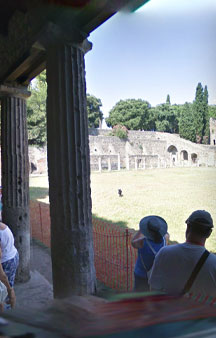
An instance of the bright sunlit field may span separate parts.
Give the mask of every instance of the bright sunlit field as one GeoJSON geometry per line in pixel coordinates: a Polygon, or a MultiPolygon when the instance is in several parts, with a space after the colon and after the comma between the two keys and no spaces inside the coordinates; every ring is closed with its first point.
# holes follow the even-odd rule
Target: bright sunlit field
{"type": "MultiPolygon", "coordinates": [[[[168,169],[154,169],[142,171],[131,171],[92,173],[91,178],[92,204],[92,211],[94,216],[110,222],[136,229],[138,229],[139,220],[146,215],[159,215],[166,219],[171,241],[183,242],[185,238],[185,221],[192,211],[199,209],[204,209],[210,212],[216,225],[216,168],[172,168],[168,169]],[[118,192],[119,187],[123,193],[123,197],[119,197],[118,192]]],[[[48,202],[48,182],[47,177],[34,177],[30,179],[30,198],[48,202]]],[[[216,230],[214,230],[212,235],[207,241],[207,248],[216,253],[216,230]]]]}

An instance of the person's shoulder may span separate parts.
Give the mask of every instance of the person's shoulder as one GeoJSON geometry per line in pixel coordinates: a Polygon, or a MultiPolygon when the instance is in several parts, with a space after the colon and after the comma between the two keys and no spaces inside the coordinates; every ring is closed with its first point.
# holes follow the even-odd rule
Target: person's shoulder
{"type": "Polygon", "coordinates": [[[216,263],[216,254],[212,253],[211,254],[210,252],[209,259],[215,263],[216,263]]]}
{"type": "Polygon", "coordinates": [[[215,279],[216,277],[216,254],[212,253],[211,252],[207,259],[206,264],[205,264],[208,271],[212,271],[211,272],[214,276],[215,279]]]}
{"type": "Polygon", "coordinates": [[[0,223],[0,230],[5,230],[7,227],[7,225],[1,222],[0,223]]]}
{"type": "Polygon", "coordinates": [[[175,252],[179,250],[180,246],[180,244],[171,244],[173,245],[168,245],[161,248],[157,254],[158,256],[159,254],[162,258],[162,256],[166,256],[172,254],[174,253],[172,252],[175,252]]]}
{"type": "Polygon", "coordinates": [[[181,247],[181,244],[172,244],[165,246],[160,250],[163,250],[167,252],[177,250],[181,247]]]}

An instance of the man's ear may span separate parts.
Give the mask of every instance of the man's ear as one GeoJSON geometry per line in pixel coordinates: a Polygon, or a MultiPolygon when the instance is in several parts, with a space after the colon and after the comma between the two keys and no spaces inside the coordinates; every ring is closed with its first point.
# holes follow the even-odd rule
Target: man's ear
{"type": "Polygon", "coordinates": [[[190,230],[190,226],[188,222],[187,224],[186,231],[186,236],[187,236],[190,230]]]}
{"type": "Polygon", "coordinates": [[[206,238],[207,238],[211,235],[212,231],[212,229],[210,229],[208,234],[206,238]]]}

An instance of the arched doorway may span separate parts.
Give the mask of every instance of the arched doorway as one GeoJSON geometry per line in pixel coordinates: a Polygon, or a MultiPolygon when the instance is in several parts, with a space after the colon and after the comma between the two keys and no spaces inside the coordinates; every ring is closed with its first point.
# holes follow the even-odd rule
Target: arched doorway
{"type": "Polygon", "coordinates": [[[192,165],[193,164],[197,164],[198,162],[198,158],[196,153],[192,153],[191,156],[192,165]]]}
{"type": "Polygon", "coordinates": [[[170,145],[167,150],[170,155],[170,165],[171,167],[176,166],[178,158],[177,157],[178,150],[177,149],[174,145],[170,145]]]}
{"type": "Polygon", "coordinates": [[[183,166],[188,164],[188,152],[186,150],[182,150],[180,154],[181,163],[183,166]]]}

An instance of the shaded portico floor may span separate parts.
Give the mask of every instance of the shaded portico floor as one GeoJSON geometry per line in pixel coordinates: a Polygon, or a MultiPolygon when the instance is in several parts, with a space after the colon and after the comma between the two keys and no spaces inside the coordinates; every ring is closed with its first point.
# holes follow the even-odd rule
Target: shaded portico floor
{"type": "Polygon", "coordinates": [[[49,304],[53,299],[52,274],[51,259],[50,250],[38,242],[33,240],[31,244],[31,248],[30,271],[31,277],[29,281],[25,283],[16,283],[15,286],[16,297],[17,299],[16,308],[29,308],[36,309],[41,308],[49,304]]]}
{"type": "MultiPolygon", "coordinates": [[[[47,306],[52,302],[53,298],[52,276],[52,272],[51,257],[50,249],[45,246],[40,242],[36,240],[32,240],[31,244],[31,248],[30,269],[31,277],[29,281],[25,283],[16,283],[15,285],[16,299],[17,297],[16,309],[24,309],[28,308],[35,309],[40,309],[47,306]]],[[[101,282],[97,281],[97,296],[101,297],[106,299],[113,295],[117,293],[117,290],[113,290],[107,287],[101,282]]]]}

